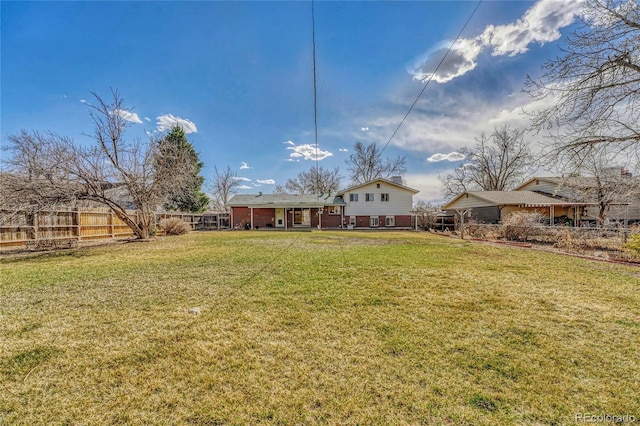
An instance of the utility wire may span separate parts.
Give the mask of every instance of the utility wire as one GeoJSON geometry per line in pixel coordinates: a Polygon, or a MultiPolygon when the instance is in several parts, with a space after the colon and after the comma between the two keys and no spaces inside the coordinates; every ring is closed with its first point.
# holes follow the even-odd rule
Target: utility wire
{"type": "Polygon", "coordinates": [[[316,55],[315,28],[315,7],[314,9],[315,1],[313,0],[311,1],[312,23],[312,39],[313,61],[313,85],[314,95],[313,99],[314,105],[314,119],[315,141],[316,179],[316,191],[319,187],[320,180],[319,173],[319,165],[318,132],[317,109],[317,78],[316,55]]]}
{"type": "Polygon", "coordinates": [[[434,71],[429,78],[425,83],[418,95],[401,121],[396,128],[393,133],[380,152],[382,154],[402,126],[413,109],[432,80],[434,76],[442,65],[455,44],[459,39],[481,4],[483,0],[479,0],[478,3],[465,23],[454,40],[449,47],[441,60],[434,71]]]}

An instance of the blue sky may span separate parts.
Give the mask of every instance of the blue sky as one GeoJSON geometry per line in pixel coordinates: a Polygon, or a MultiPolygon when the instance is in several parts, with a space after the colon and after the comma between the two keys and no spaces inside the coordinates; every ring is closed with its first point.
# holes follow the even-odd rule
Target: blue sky
{"type": "MultiPolygon", "coordinates": [[[[7,144],[7,136],[23,130],[53,131],[73,138],[80,143],[91,143],[92,125],[85,102],[91,100],[91,90],[108,99],[111,87],[117,89],[133,112],[127,138],[145,137],[145,132],[159,132],[174,123],[182,125],[205,165],[203,176],[209,180],[215,168],[231,167],[243,178],[244,192],[272,192],[276,186],[315,165],[311,2],[152,2],[55,2],[1,1],[1,144],[7,144]]],[[[346,161],[356,141],[385,145],[429,76],[476,6],[472,1],[366,2],[317,1],[315,5],[316,28],[319,165],[326,168],[340,167],[343,188],[348,185],[346,161]]],[[[581,5],[578,1],[540,0],[536,1],[484,1],[411,114],[384,151],[384,155],[407,157],[406,184],[421,191],[415,198],[435,202],[442,201],[438,177],[460,164],[456,152],[499,124],[526,127],[529,121],[520,112],[533,102],[521,91],[527,75],[538,75],[545,60],[557,55],[562,36],[567,34],[581,5]]]]}

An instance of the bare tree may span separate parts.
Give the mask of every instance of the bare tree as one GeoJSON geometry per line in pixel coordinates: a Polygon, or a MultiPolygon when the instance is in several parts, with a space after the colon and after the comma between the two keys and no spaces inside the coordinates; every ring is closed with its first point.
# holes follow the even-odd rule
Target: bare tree
{"type": "Polygon", "coordinates": [[[285,187],[281,185],[278,185],[274,188],[273,193],[274,194],[286,194],[287,192],[286,188],[285,187]]]}
{"type": "Polygon", "coordinates": [[[326,170],[321,167],[313,167],[308,171],[299,173],[296,179],[288,179],[284,188],[286,192],[297,194],[326,194],[338,191],[340,178],[338,168],[331,170],[326,170]]]}
{"type": "Polygon", "coordinates": [[[386,179],[396,175],[400,176],[406,174],[405,157],[397,157],[393,159],[382,159],[382,153],[374,143],[367,145],[357,141],[354,146],[354,154],[350,155],[348,160],[345,161],[348,166],[352,183],[356,184],[368,182],[380,178],[386,179]]]}
{"type": "Polygon", "coordinates": [[[117,91],[112,90],[112,99],[108,104],[95,92],[96,105],[89,105],[94,127],[93,137],[98,144],[87,147],[76,143],[69,138],[52,133],[22,132],[8,137],[13,155],[5,164],[6,169],[2,176],[1,204],[9,209],[42,208],[60,205],[74,205],[83,201],[98,203],[108,207],[142,239],[149,239],[153,211],[165,201],[167,194],[183,186],[189,175],[193,175],[190,162],[177,153],[159,149],[158,140],[151,139],[146,143],[139,141],[129,142],[124,139],[124,132],[128,125],[128,111],[117,91]],[[133,208],[135,212],[131,213],[129,208],[133,208]]]}
{"type": "Polygon", "coordinates": [[[574,201],[596,204],[598,221],[600,226],[604,226],[609,215],[613,209],[622,210],[624,204],[630,202],[640,194],[640,181],[632,176],[626,167],[622,166],[624,159],[619,156],[612,155],[603,145],[581,152],[579,156],[574,155],[570,162],[559,165],[559,171],[569,174],[560,180],[558,191],[574,201]]]}
{"type": "Polygon", "coordinates": [[[524,139],[524,130],[512,129],[507,125],[497,128],[488,138],[483,134],[472,149],[465,147],[460,151],[465,157],[465,163],[456,168],[452,173],[439,177],[443,187],[443,192],[446,197],[452,197],[466,191],[504,191],[512,189],[522,182],[532,171],[535,162],[535,158],[524,139]]]}
{"type": "Polygon", "coordinates": [[[553,155],[570,148],[575,155],[591,146],[598,144],[606,144],[621,149],[640,143],[640,50],[640,6],[636,0],[586,0],[580,27],[569,36],[563,49],[563,55],[547,62],[542,76],[536,80],[528,76],[527,89],[534,99],[549,106],[531,112],[534,116],[534,125],[540,130],[547,129],[552,141],[553,155]]]}
{"type": "Polygon", "coordinates": [[[228,202],[232,196],[236,194],[240,188],[241,184],[236,171],[234,171],[228,166],[223,171],[219,171],[215,165],[214,170],[214,175],[209,186],[212,193],[211,203],[214,209],[221,211],[227,211],[228,207],[228,202]]]}
{"type": "Polygon", "coordinates": [[[418,227],[422,229],[427,229],[435,223],[436,215],[440,210],[440,208],[432,204],[432,203],[421,200],[413,204],[412,210],[412,214],[416,217],[416,222],[418,227]]]}

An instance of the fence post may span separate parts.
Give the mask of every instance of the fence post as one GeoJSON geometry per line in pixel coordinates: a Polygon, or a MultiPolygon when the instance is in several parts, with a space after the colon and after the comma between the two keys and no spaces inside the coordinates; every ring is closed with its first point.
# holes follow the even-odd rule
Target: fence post
{"type": "Polygon", "coordinates": [[[115,229],[114,218],[114,214],[113,210],[110,209],[109,211],[108,222],[110,233],[112,239],[115,239],[115,229]]]}
{"type": "Polygon", "coordinates": [[[33,238],[36,242],[39,238],[39,212],[34,212],[33,217],[33,238]]]}
{"type": "Polygon", "coordinates": [[[76,207],[73,212],[72,220],[75,230],[75,236],[79,239],[77,240],[81,240],[82,236],[81,221],[81,217],[80,208],[76,207]]]}

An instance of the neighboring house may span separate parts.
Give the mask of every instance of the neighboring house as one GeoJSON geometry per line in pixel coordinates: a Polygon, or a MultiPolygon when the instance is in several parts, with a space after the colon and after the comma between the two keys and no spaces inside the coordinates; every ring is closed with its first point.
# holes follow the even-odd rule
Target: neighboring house
{"type": "Polygon", "coordinates": [[[337,228],[411,228],[413,197],[418,191],[404,185],[397,180],[376,179],[370,182],[353,186],[334,194],[307,195],[281,194],[237,194],[228,203],[231,208],[231,222],[234,228],[256,229],[265,228],[279,228],[284,229],[299,228],[318,228],[322,229],[337,228]]]}
{"type": "Polygon", "coordinates": [[[590,203],[578,203],[551,197],[534,191],[520,190],[518,191],[490,191],[464,192],[443,206],[444,210],[450,213],[457,213],[464,210],[470,210],[470,216],[474,221],[482,223],[498,223],[511,213],[517,211],[537,212],[548,218],[550,223],[568,223],[575,224],[575,218],[580,216],[580,212],[590,203]]]}
{"type": "MultiPolygon", "coordinates": [[[[533,191],[537,193],[564,200],[582,201],[586,202],[584,209],[580,211],[580,222],[597,222],[599,218],[599,209],[597,199],[592,199],[596,183],[595,178],[578,176],[576,177],[535,177],[517,187],[514,191],[533,191]]],[[[620,194],[610,194],[611,202],[608,206],[607,217],[611,220],[632,223],[640,223],[640,191],[635,191],[635,196],[631,195],[624,196],[621,188],[620,194]]],[[[621,174],[618,179],[625,178],[618,183],[624,183],[628,179],[635,179],[635,181],[628,181],[638,187],[637,178],[633,178],[627,171],[627,175],[621,174]]],[[[626,191],[632,194],[634,191],[626,191]]]]}

